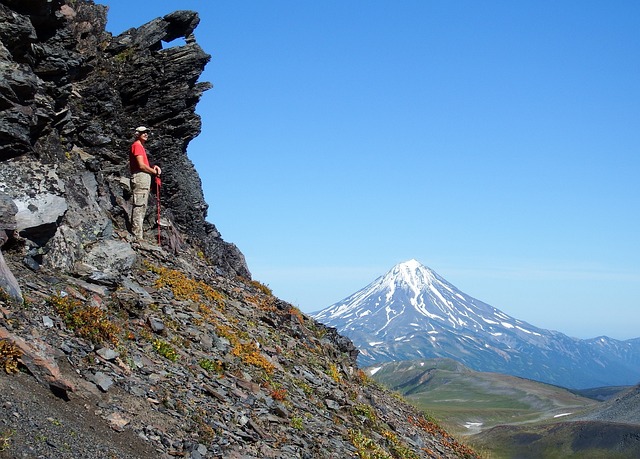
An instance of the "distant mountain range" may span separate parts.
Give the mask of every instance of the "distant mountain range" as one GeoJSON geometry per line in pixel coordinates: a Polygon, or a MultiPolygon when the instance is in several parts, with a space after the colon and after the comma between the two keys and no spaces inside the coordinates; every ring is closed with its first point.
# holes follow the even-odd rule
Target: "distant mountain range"
{"type": "Polygon", "coordinates": [[[622,341],[603,336],[587,340],[572,338],[559,332],[542,329],[515,318],[462,292],[433,271],[414,260],[399,264],[364,288],[341,301],[313,315],[318,321],[335,328],[353,341],[360,351],[359,363],[364,366],[391,361],[439,357],[452,358],[477,371],[499,372],[575,389],[605,386],[636,385],[640,380],[640,338],[622,341]]]}

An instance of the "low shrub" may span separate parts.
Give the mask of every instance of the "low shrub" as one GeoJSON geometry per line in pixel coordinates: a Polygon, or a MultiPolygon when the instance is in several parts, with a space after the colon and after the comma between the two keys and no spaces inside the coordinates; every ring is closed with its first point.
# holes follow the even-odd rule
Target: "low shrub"
{"type": "Polygon", "coordinates": [[[80,336],[91,341],[96,344],[101,344],[107,342],[117,346],[119,342],[120,327],[109,320],[105,312],[97,306],[85,306],[78,300],[69,296],[55,295],[47,300],[53,307],[57,314],[61,316],[66,326],[74,331],[80,336]]]}
{"type": "Polygon", "coordinates": [[[8,374],[10,374],[18,372],[18,360],[22,354],[19,348],[14,344],[6,340],[0,340],[0,364],[8,374]]]}

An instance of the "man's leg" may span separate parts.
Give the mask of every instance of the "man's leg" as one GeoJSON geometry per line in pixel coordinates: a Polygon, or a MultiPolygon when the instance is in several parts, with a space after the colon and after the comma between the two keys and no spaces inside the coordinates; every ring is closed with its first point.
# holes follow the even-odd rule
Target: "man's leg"
{"type": "Polygon", "coordinates": [[[135,237],[140,240],[143,239],[143,224],[146,213],[151,179],[151,175],[144,173],[135,173],[132,178],[133,206],[131,221],[132,232],[135,237]]]}

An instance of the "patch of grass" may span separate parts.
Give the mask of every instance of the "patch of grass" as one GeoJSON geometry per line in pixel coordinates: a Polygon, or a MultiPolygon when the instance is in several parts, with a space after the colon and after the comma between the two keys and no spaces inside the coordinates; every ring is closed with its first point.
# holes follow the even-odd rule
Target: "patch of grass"
{"type": "Polygon", "coordinates": [[[11,430],[0,433],[0,452],[6,451],[10,446],[11,444],[11,437],[15,434],[15,430],[11,430]]]}
{"type": "MultiPolygon", "coordinates": [[[[384,458],[395,459],[416,459],[420,457],[414,449],[402,441],[381,419],[373,406],[363,403],[352,406],[351,415],[364,420],[361,427],[365,430],[349,430],[349,439],[357,450],[357,456],[361,458],[374,459],[384,458]]],[[[443,430],[436,424],[424,418],[414,419],[410,418],[409,422],[420,427],[432,436],[438,436],[441,442],[455,451],[461,458],[472,459],[479,459],[472,450],[456,442],[443,430]]],[[[434,452],[433,457],[439,457],[434,452]]]]}
{"type": "Polygon", "coordinates": [[[297,430],[303,430],[304,424],[302,417],[297,416],[293,416],[290,422],[292,427],[297,430]]]}
{"type": "Polygon", "coordinates": [[[300,324],[304,324],[304,316],[301,311],[298,308],[291,306],[288,311],[292,316],[297,318],[300,324]]]}
{"type": "Polygon", "coordinates": [[[443,445],[444,445],[454,450],[459,457],[465,459],[476,459],[480,457],[474,450],[463,444],[458,442],[453,438],[437,424],[431,420],[421,416],[416,418],[410,417],[409,422],[415,426],[420,428],[429,434],[435,436],[439,436],[443,445]]]}
{"type": "Polygon", "coordinates": [[[352,410],[354,415],[364,417],[374,424],[377,423],[377,417],[374,409],[371,405],[365,404],[359,404],[354,406],[352,410]]]}
{"type": "Polygon", "coordinates": [[[294,379],[294,384],[302,390],[307,397],[310,397],[314,392],[310,385],[304,381],[300,379],[294,379]]]}
{"type": "Polygon", "coordinates": [[[264,294],[268,296],[273,296],[273,293],[271,289],[266,285],[258,281],[239,276],[239,280],[248,285],[258,290],[264,294]]]}
{"type": "Polygon", "coordinates": [[[240,358],[244,363],[261,368],[268,374],[274,373],[275,367],[260,351],[257,344],[253,341],[242,341],[242,338],[246,339],[250,339],[248,333],[241,331],[234,331],[231,327],[221,324],[216,324],[216,331],[218,335],[228,339],[232,347],[231,354],[240,358]]]}
{"type": "Polygon", "coordinates": [[[216,435],[215,431],[209,424],[206,419],[206,411],[201,408],[197,408],[195,413],[191,416],[193,421],[197,427],[197,431],[199,438],[201,442],[206,444],[210,443],[215,439],[216,435]]]}
{"type": "Polygon", "coordinates": [[[276,367],[263,355],[261,353],[256,343],[251,341],[252,342],[239,343],[234,346],[232,350],[233,355],[240,358],[244,363],[261,368],[267,372],[267,374],[272,374],[276,367]]]}
{"type": "Polygon", "coordinates": [[[372,439],[368,437],[362,432],[359,430],[354,430],[350,429],[348,433],[351,442],[356,449],[357,456],[361,459],[392,459],[394,458],[372,439]]]}
{"type": "Polygon", "coordinates": [[[366,386],[378,386],[377,382],[374,381],[366,372],[361,369],[358,369],[356,373],[356,379],[361,385],[366,386]]]}
{"type": "Polygon", "coordinates": [[[270,395],[274,400],[283,401],[287,398],[287,390],[284,388],[277,386],[273,388],[272,388],[270,392],[270,395]]]}
{"type": "Polygon", "coordinates": [[[91,341],[96,344],[101,344],[107,342],[117,346],[119,342],[120,327],[109,320],[105,312],[97,306],[85,306],[78,300],[70,296],[54,295],[47,300],[53,307],[57,314],[61,316],[66,326],[74,331],[80,336],[91,341]]]}
{"type": "Polygon", "coordinates": [[[396,434],[390,431],[386,430],[381,434],[387,442],[389,451],[393,458],[404,459],[419,459],[419,455],[412,450],[401,442],[396,434]]]}
{"type": "Polygon", "coordinates": [[[271,289],[266,285],[254,280],[250,280],[252,281],[249,281],[250,285],[257,289],[263,293],[268,296],[273,296],[273,293],[271,289]]]}
{"type": "Polygon", "coordinates": [[[277,313],[278,309],[276,305],[276,300],[274,296],[269,296],[247,295],[246,298],[247,302],[251,303],[255,305],[260,309],[267,312],[272,312],[277,313]]]}
{"type": "Polygon", "coordinates": [[[177,351],[168,343],[160,339],[157,339],[152,342],[153,347],[158,353],[172,362],[176,362],[179,358],[177,351]]]}
{"type": "Polygon", "coordinates": [[[0,340],[0,366],[4,368],[5,372],[9,374],[16,373],[18,372],[18,360],[22,354],[19,348],[15,344],[10,342],[6,340],[0,340]]]}
{"type": "Polygon", "coordinates": [[[52,424],[56,426],[62,426],[62,422],[59,420],[55,418],[51,418],[51,417],[46,419],[52,424]]]}
{"type": "Polygon", "coordinates": [[[115,56],[115,60],[119,63],[123,63],[128,61],[132,59],[132,58],[135,54],[135,49],[133,48],[127,48],[127,49],[121,52],[115,56]]]}
{"type": "Polygon", "coordinates": [[[222,362],[209,359],[202,359],[197,363],[200,367],[209,372],[221,374],[224,370],[222,362]]]}

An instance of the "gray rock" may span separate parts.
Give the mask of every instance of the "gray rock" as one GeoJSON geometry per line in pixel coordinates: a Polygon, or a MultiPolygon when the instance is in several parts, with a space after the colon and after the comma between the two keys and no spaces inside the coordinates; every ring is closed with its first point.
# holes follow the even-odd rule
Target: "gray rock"
{"type": "Polygon", "coordinates": [[[141,286],[136,282],[129,278],[126,277],[121,280],[121,285],[141,297],[141,302],[147,304],[151,304],[153,301],[153,299],[149,293],[141,286]]]}
{"type": "Polygon", "coordinates": [[[115,240],[106,240],[97,242],[90,248],[82,259],[83,264],[91,267],[95,270],[90,274],[89,278],[96,281],[103,280],[109,280],[116,282],[129,274],[129,273],[138,256],[128,243],[115,240]]]}
{"type": "Polygon", "coordinates": [[[97,354],[104,359],[109,361],[114,360],[121,355],[117,352],[109,348],[104,347],[106,348],[101,348],[96,351],[97,354]]]}
{"type": "Polygon", "coordinates": [[[16,228],[19,232],[45,225],[55,224],[64,214],[68,208],[65,198],[51,193],[42,193],[34,196],[15,199],[17,210],[15,217],[16,221],[16,228]]]}
{"type": "Polygon", "coordinates": [[[336,411],[340,409],[340,404],[337,402],[331,399],[325,399],[325,404],[329,410],[330,409],[336,411]]]}
{"type": "Polygon", "coordinates": [[[23,303],[23,298],[21,290],[17,280],[7,265],[1,251],[0,254],[0,289],[10,297],[14,303],[21,304],[23,303]]]}
{"type": "Polygon", "coordinates": [[[7,230],[15,230],[17,227],[16,219],[15,217],[18,210],[17,206],[14,202],[9,196],[4,193],[0,193],[0,231],[7,230]]]}
{"type": "Polygon", "coordinates": [[[158,318],[153,317],[149,317],[148,320],[149,325],[154,333],[161,333],[165,330],[165,326],[162,320],[158,318]]]}
{"type": "Polygon", "coordinates": [[[90,379],[98,388],[104,392],[107,392],[114,383],[113,379],[107,375],[102,372],[97,372],[91,376],[90,379]]]}
{"type": "MultiPolygon", "coordinates": [[[[235,245],[223,241],[215,226],[206,220],[207,210],[200,179],[186,152],[188,143],[200,133],[201,123],[194,107],[211,84],[197,81],[210,57],[196,44],[193,32],[199,22],[198,14],[191,11],[175,12],[114,37],[104,31],[105,14],[98,5],[46,3],[48,10],[34,11],[44,2],[31,2],[16,12],[5,6],[0,13],[0,98],[2,105],[0,120],[0,191],[6,191],[19,207],[16,224],[27,238],[39,246],[47,246],[44,259],[37,264],[69,270],[75,260],[82,258],[84,246],[113,234],[113,227],[126,228],[129,222],[130,202],[127,187],[121,184],[128,178],[126,153],[133,138],[131,128],[141,124],[151,125],[154,135],[148,146],[152,162],[163,166],[162,219],[165,244],[174,250],[182,249],[186,238],[199,241],[199,248],[222,272],[251,278],[244,257],[235,245]],[[160,41],[170,41],[184,37],[187,44],[162,49],[160,41]],[[31,22],[30,17],[38,17],[37,25],[47,30],[38,32],[31,22]],[[63,227],[65,234],[57,234],[63,227]]],[[[154,202],[152,196],[147,217],[148,228],[155,224],[154,202]]],[[[111,281],[108,270],[97,268],[96,281],[111,281]]]]}

